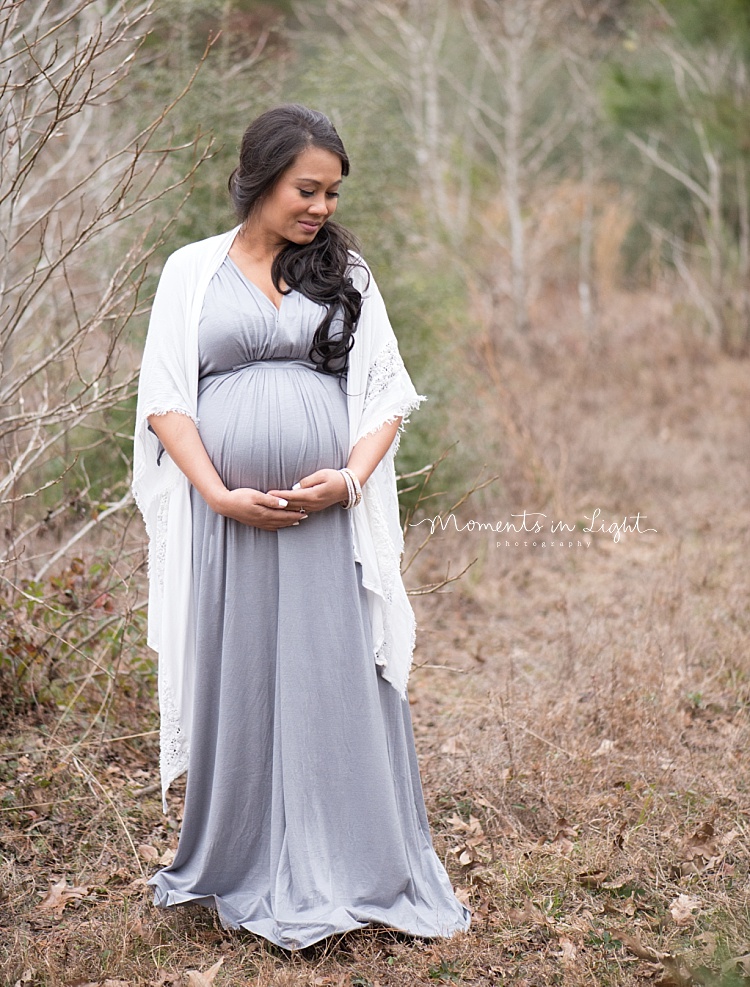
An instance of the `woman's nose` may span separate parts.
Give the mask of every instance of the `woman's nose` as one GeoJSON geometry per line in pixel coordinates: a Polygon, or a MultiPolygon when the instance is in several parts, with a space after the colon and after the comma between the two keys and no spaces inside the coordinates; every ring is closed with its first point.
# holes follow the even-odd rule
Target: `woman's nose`
{"type": "Polygon", "coordinates": [[[316,215],[325,215],[328,211],[328,205],[322,197],[316,197],[311,200],[308,211],[316,215]]]}

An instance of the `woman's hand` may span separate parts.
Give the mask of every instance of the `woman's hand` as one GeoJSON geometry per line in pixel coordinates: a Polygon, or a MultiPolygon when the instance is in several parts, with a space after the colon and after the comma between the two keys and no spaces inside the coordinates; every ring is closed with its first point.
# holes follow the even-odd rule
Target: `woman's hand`
{"type": "Polygon", "coordinates": [[[149,422],[169,455],[214,512],[244,524],[272,531],[296,524],[307,515],[281,501],[279,496],[272,496],[251,488],[228,490],[217,472],[206,451],[194,422],[187,415],[171,412],[164,415],[153,415],[149,417],[149,422]]]}
{"type": "MultiPolygon", "coordinates": [[[[331,469],[321,469],[301,479],[294,489],[286,491],[270,490],[267,494],[288,500],[289,509],[308,511],[320,511],[335,504],[346,504],[348,500],[348,489],[346,481],[339,470],[331,469]]],[[[363,487],[392,444],[402,420],[400,416],[391,421],[384,423],[379,429],[359,440],[354,447],[346,466],[353,471],[363,487]]]]}
{"type": "Polygon", "coordinates": [[[271,531],[294,525],[307,516],[305,512],[286,504],[285,499],[277,495],[272,495],[250,488],[238,488],[233,490],[226,489],[214,501],[212,508],[215,512],[249,526],[271,531]]]}
{"type": "Polygon", "coordinates": [[[267,493],[269,497],[283,498],[288,501],[288,510],[308,512],[321,511],[336,504],[345,504],[348,499],[348,489],[345,478],[337,469],[321,469],[301,479],[294,489],[287,491],[272,490],[267,493]]]}

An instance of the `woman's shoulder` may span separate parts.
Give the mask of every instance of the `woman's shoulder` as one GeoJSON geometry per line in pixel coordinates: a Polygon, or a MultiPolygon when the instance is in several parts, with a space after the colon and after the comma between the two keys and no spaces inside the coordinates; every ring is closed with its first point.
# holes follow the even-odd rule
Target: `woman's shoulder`
{"type": "Polygon", "coordinates": [[[374,285],[374,278],[371,269],[362,255],[356,251],[348,249],[348,260],[347,275],[351,278],[354,285],[357,289],[364,292],[371,284],[374,285]]]}
{"type": "Polygon", "coordinates": [[[216,251],[224,248],[224,241],[236,234],[238,226],[230,230],[182,245],[169,255],[165,264],[165,270],[189,270],[206,262],[209,258],[213,257],[216,251]]]}

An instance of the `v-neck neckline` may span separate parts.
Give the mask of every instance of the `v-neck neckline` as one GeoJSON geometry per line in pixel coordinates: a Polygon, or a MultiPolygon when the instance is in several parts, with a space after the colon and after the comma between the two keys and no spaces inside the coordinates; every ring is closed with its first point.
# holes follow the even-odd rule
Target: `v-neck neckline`
{"type": "Polygon", "coordinates": [[[282,292],[282,296],[278,306],[260,287],[243,272],[228,252],[226,256],[242,279],[265,299],[274,309],[278,316],[281,312],[281,308],[288,293],[282,292]]]}

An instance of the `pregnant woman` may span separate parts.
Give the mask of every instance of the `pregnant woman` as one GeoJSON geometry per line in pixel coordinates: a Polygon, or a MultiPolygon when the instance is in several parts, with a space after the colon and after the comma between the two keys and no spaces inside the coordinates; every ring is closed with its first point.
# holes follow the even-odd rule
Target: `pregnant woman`
{"type": "Polygon", "coordinates": [[[141,371],[134,453],[134,491],[149,533],[149,644],[158,651],[164,808],[169,784],[187,769],[186,803],[176,858],[151,879],[160,908],[194,901],[216,909],[224,927],[248,929],[287,949],[303,948],[327,936],[374,923],[426,937],[448,936],[469,926],[469,912],[455,897],[446,872],[434,852],[424,805],[406,692],[415,620],[398,571],[402,547],[393,461],[401,422],[421,401],[406,372],[378,288],[347,231],[331,220],[350,163],[338,134],[324,115],[291,103],[266,112],[247,128],[229,188],[241,224],[230,232],[182,247],[168,258],[155,296],[141,371]]]}

